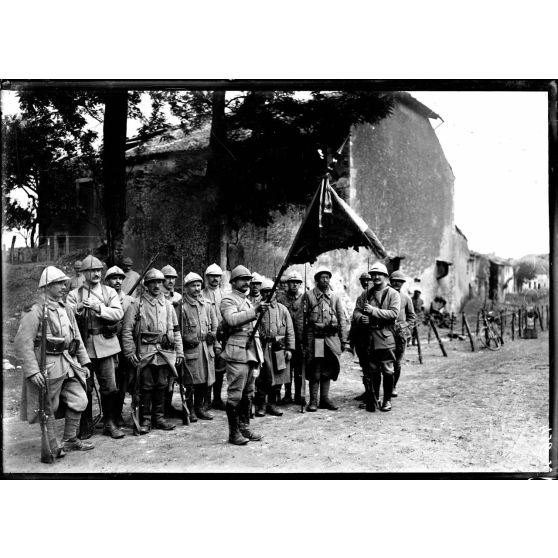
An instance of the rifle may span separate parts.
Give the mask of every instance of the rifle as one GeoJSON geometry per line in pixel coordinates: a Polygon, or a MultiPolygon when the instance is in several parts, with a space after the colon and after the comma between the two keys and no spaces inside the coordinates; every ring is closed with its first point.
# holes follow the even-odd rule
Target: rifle
{"type": "Polygon", "coordinates": [[[160,251],[159,250],[144,269],[135,283],[127,294],[131,295],[143,279],[148,270],[149,270],[159,255],[160,251]]]}
{"type": "MultiPolygon", "coordinates": [[[[182,406],[182,420],[184,425],[190,425],[190,413],[187,404],[184,386],[185,370],[185,364],[183,361],[179,368],[179,387],[182,406]]],[[[183,255],[181,255],[181,273],[182,295],[182,301],[180,307],[180,330],[182,338],[184,340],[183,333],[184,329],[183,322],[184,288],[184,282],[183,255]]]]}
{"type": "Polygon", "coordinates": [[[133,423],[133,433],[136,437],[140,435],[140,359],[141,328],[141,313],[143,296],[140,296],[138,311],[136,315],[136,322],[134,326],[135,328],[137,323],[136,351],[136,355],[138,360],[138,364],[136,367],[136,379],[134,388],[134,392],[132,395],[132,411],[131,416],[133,423]]]}
{"type": "Polygon", "coordinates": [[[46,336],[47,338],[46,328],[48,316],[48,312],[45,292],[45,300],[43,308],[43,317],[41,327],[41,337],[40,368],[40,372],[44,378],[45,384],[44,388],[39,388],[39,407],[38,412],[40,421],[41,433],[41,461],[44,463],[54,463],[54,455],[51,447],[47,429],[47,422],[49,417],[46,411],[46,405],[48,394],[48,372],[46,364],[46,336]]]}
{"type": "Polygon", "coordinates": [[[306,263],[305,265],[304,290],[302,302],[303,306],[303,328],[301,338],[301,350],[302,356],[301,369],[301,373],[300,410],[301,413],[304,413],[304,408],[306,404],[306,354],[304,350],[304,342],[306,334],[306,325],[307,327],[306,318],[307,308],[306,285],[306,263]]]}

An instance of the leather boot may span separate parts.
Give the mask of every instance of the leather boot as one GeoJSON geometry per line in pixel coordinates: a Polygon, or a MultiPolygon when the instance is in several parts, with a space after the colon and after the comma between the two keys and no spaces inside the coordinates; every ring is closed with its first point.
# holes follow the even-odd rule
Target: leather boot
{"type": "Polygon", "coordinates": [[[103,434],[109,436],[114,439],[119,439],[125,436],[124,432],[117,428],[113,421],[114,405],[115,396],[117,392],[106,394],[101,394],[101,398],[104,415],[104,425],[103,434]]]}
{"type": "Polygon", "coordinates": [[[266,414],[266,394],[259,389],[258,390],[255,397],[254,401],[256,409],[255,410],[255,417],[264,417],[266,414]]]}
{"type": "Polygon", "coordinates": [[[329,379],[322,378],[320,382],[320,400],[319,409],[335,410],[334,411],[339,409],[329,398],[329,392],[331,380],[329,379]]]}
{"type": "Polygon", "coordinates": [[[119,428],[125,427],[125,421],[122,414],[123,406],[124,406],[125,392],[119,391],[114,395],[114,399],[113,401],[114,405],[113,412],[113,420],[115,425],[119,428]]]}
{"type": "Polygon", "coordinates": [[[391,402],[391,396],[393,387],[393,383],[394,379],[392,374],[383,374],[384,388],[384,393],[383,402],[381,407],[381,411],[387,412],[392,410],[391,402]]]}
{"type": "Polygon", "coordinates": [[[151,426],[151,408],[152,392],[151,391],[147,392],[140,392],[140,435],[146,434],[150,432],[151,426]]]}
{"type": "Polygon", "coordinates": [[[287,383],[286,385],[285,383],[285,394],[284,396],[279,403],[281,405],[285,405],[292,404],[293,400],[291,390],[291,383],[287,383]]]}
{"type": "Polygon", "coordinates": [[[237,410],[232,404],[228,403],[226,405],[226,412],[228,421],[229,429],[229,443],[236,445],[243,445],[247,444],[249,440],[242,435],[239,430],[239,418],[237,412],[237,410]]]}
{"type": "Polygon", "coordinates": [[[198,420],[197,416],[195,412],[194,403],[194,387],[190,386],[188,390],[188,394],[186,400],[187,405],[190,415],[190,422],[193,423],[197,422],[198,420]]]}
{"type": "Polygon", "coordinates": [[[225,410],[226,406],[221,397],[221,393],[223,384],[224,376],[224,371],[215,371],[215,381],[212,387],[213,395],[213,400],[211,404],[211,408],[218,410],[225,410]]]}
{"type": "Polygon", "coordinates": [[[277,399],[277,392],[275,388],[271,388],[268,394],[268,403],[266,407],[266,411],[269,415],[276,416],[282,416],[283,412],[278,409],[276,405],[277,399]]]}
{"type": "Polygon", "coordinates": [[[246,438],[250,441],[260,441],[263,437],[263,436],[253,431],[249,428],[250,422],[250,413],[251,401],[248,396],[243,396],[240,402],[238,407],[239,425],[239,430],[242,436],[246,438]]]}
{"type": "Polygon", "coordinates": [[[88,439],[94,434],[93,419],[92,397],[92,393],[90,390],[87,394],[88,403],[86,409],[81,414],[78,432],[77,437],[82,440],[88,439]]]}
{"type": "Polygon", "coordinates": [[[316,412],[318,408],[317,405],[318,401],[319,381],[309,381],[310,400],[306,408],[306,412],[316,412]]]}
{"type": "Polygon", "coordinates": [[[302,380],[301,376],[295,375],[294,378],[294,401],[293,399],[294,404],[300,405],[301,403],[301,388],[302,380]]]}
{"type": "Polygon", "coordinates": [[[207,389],[206,384],[195,384],[194,387],[194,407],[195,413],[200,420],[213,420],[214,416],[205,411],[205,400],[207,389]]]}
{"type": "Polygon", "coordinates": [[[174,429],[176,425],[170,423],[165,420],[164,415],[164,398],[165,388],[161,388],[153,391],[152,396],[152,422],[153,428],[157,429],[166,430],[170,430],[174,429]]]}
{"type": "Polygon", "coordinates": [[[172,406],[173,390],[169,392],[168,388],[165,388],[164,393],[164,400],[165,418],[176,418],[181,416],[181,412],[176,409],[172,406]]]}

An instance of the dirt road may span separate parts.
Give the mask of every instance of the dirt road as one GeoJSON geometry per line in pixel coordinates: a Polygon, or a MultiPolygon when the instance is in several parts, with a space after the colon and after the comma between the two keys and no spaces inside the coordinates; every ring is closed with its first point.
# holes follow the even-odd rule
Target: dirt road
{"type": "Polygon", "coordinates": [[[392,413],[361,411],[353,397],[362,391],[360,371],[352,355],[345,353],[339,381],[333,384],[332,395],[341,410],[301,414],[296,406],[283,407],[284,416],[253,419],[252,426],[266,436],[262,442],[236,447],[227,443],[226,413],[215,411],[215,420],[185,427],[177,420],[177,428],[171,432],[155,431],[145,436],[134,437],[129,427],[122,441],[96,434],[92,439],[97,448],[87,453],[71,453],[52,466],[39,463],[40,438],[38,426],[20,422],[16,415],[19,404],[19,370],[4,370],[4,473],[124,473],[357,472],[548,472],[548,332],[542,332],[537,340],[508,340],[500,352],[482,351],[471,353],[468,343],[461,341],[446,342],[449,358],[443,358],[435,341],[425,348],[425,364],[419,366],[415,347],[409,350],[392,413]]]}

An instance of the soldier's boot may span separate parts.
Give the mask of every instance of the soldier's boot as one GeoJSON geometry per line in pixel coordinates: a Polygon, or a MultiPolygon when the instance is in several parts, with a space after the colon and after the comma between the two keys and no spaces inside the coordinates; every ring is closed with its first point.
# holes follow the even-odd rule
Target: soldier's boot
{"type": "Polygon", "coordinates": [[[380,389],[382,378],[382,374],[378,372],[372,375],[372,386],[377,400],[380,401],[380,389]]]}
{"type": "MultiPolygon", "coordinates": [[[[54,416],[49,416],[46,423],[47,435],[49,440],[50,446],[54,458],[61,458],[65,456],[65,452],[63,450],[63,446],[59,442],[56,436],[55,421],[54,416]]],[[[45,460],[41,459],[42,462],[47,463],[51,463],[54,462],[50,460],[45,460]]]]}
{"type": "Polygon", "coordinates": [[[276,405],[278,397],[278,393],[275,388],[271,388],[268,393],[268,402],[266,408],[267,414],[274,416],[282,416],[283,412],[279,410],[276,405]]]}
{"type": "Polygon", "coordinates": [[[194,397],[194,389],[191,385],[186,401],[187,405],[190,415],[190,422],[193,423],[197,422],[198,420],[197,416],[195,412],[194,397]]]}
{"type": "Polygon", "coordinates": [[[104,415],[104,425],[103,434],[109,436],[114,439],[119,439],[124,437],[125,435],[114,423],[113,416],[114,410],[114,396],[118,394],[115,392],[107,394],[101,394],[101,398],[104,415]]]}
{"type": "Polygon", "coordinates": [[[396,387],[401,374],[401,364],[395,361],[394,366],[393,387],[391,394],[391,397],[397,397],[398,395],[397,390],[396,392],[396,387]]]}
{"type": "Polygon", "coordinates": [[[318,401],[318,395],[320,383],[314,380],[315,381],[309,381],[310,400],[306,408],[306,412],[316,412],[318,408],[317,405],[318,401]]]}
{"type": "Polygon", "coordinates": [[[150,391],[148,392],[142,392],[140,395],[140,435],[146,434],[150,432],[151,426],[151,420],[150,418],[151,414],[152,392],[150,391]]]}
{"type": "Polygon", "coordinates": [[[338,406],[335,405],[329,398],[329,392],[331,380],[328,378],[321,378],[320,385],[320,401],[319,408],[321,409],[334,410],[332,411],[338,410],[338,406]]]}
{"type": "Polygon", "coordinates": [[[93,449],[94,445],[89,442],[84,442],[79,439],[77,435],[80,424],[81,413],[66,407],[64,431],[62,443],[64,452],[73,451],[85,451],[93,449]]]}
{"type": "Polygon", "coordinates": [[[194,399],[195,403],[194,405],[195,413],[200,420],[213,420],[213,415],[205,411],[205,399],[207,391],[207,387],[206,384],[195,384],[194,387],[194,399]]]}
{"type": "Polygon", "coordinates": [[[281,405],[285,405],[292,404],[293,402],[292,394],[291,383],[286,383],[285,386],[285,394],[284,396],[279,403],[281,405]]]}
{"type": "Polygon", "coordinates": [[[81,413],[78,432],[77,436],[82,440],[88,439],[94,434],[93,419],[92,394],[93,393],[89,392],[87,394],[88,403],[86,409],[81,413]]]}
{"type": "Polygon", "coordinates": [[[302,380],[301,376],[295,374],[294,379],[294,401],[293,399],[294,404],[299,405],[301,404],[301,390],[302,380]]]}
{"type": "Polygon", "coordinates": [[[239,430],[242,436],[250,441],[259,441],[264,437],[250,429],[250,416],[251,400],[248,396],[244,395],[241,400],[238,406],[239,426],[239,430]]]}
{"type": "Polygon", "coordinates": [[[240,432],[239,427],[239,418],[236,407],[231,404],[227,402],[226,407],[226,412],[228,421],[229,429],[229,443],[236,445],[244,445],[248,443],[249,439],[244,437],[240,432]]]}
{"type": "Polygon", "coordinates": [[[211,404],[211,408],[218,410],[225,410],[226,408],[225,404],[222,399],[221,396],[222,389],[224,377],[224,371],[215,371],[215,381],[212,387],[213,395],[213,400],[211,404]]]}
{"type": "Polygon", "coordinates": [[[114,410],[113,420],[115,425],[119,428],[125,427],[125,421],[122,414],[124,403],[125,395],[125,391],[118,391],[114,396],[114,407],[113,412],[114,410]]]}
{"type": "Polygon", "coordinates": [[[266,394],[258,391],[254,399],[255,409],[255,417],[264,417],[266,414],[266,394]]]}
{"type": "Polygon", "coordinates": [[[391,402],[391,398],[394,378],[392,374],[384,374],[384,393],[383,402],[381,407],[381,411],[387,412],[392,410],[391,402]]]}
{"type": "Polygon", "coordinates": [[[167,431],[174,429],[176,425],[171,423],[167,422],[164,417],[164,400],[165,388],[160,388],[153,391],[152,396],[152,422],[153,428],[167,431]]]}

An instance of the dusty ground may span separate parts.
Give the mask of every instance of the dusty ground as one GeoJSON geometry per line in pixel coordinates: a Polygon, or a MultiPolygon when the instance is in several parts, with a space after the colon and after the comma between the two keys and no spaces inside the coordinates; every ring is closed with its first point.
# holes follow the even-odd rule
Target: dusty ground
{"type": "MultiPolygon", "coordinates": [[[[226,413],[215,411],[214,421],[184,426],[176,419],[177,428],[171,432],[155,431],[143,437],[134,437],[130,427],[122,441],[96,434],[91,440],[97,447],[89,453],[71,453],[53,465],[42,465],[39,460],[40,440],[39,427],[20,422],[17,416],[19,404],[19,370],[4,370],[4,473],[133,473],[325,472],[548,472],[548,332],[542,332],[537,340],[508,340],[500,352],[479,351],[471,354],[468,341],[446,341],[449,357],[442,357],[435,340],[428,346],[424,338],[425,364],[418,365],[416,348],[409,349],[397,396],[391,413],[366,413],[353,399],[362,389],[359,369],[351,355],[345,352],[340,380],[332,385],[332,395],[341,410],[301,414],[297,406],[283,407],[284,417],[254,418],[252,426],[265,436],[262,442],[236,447],[227,443],[226,413]]],[[[176,393],[174,401],[178,405],[179,397],[176,393]]]]}

